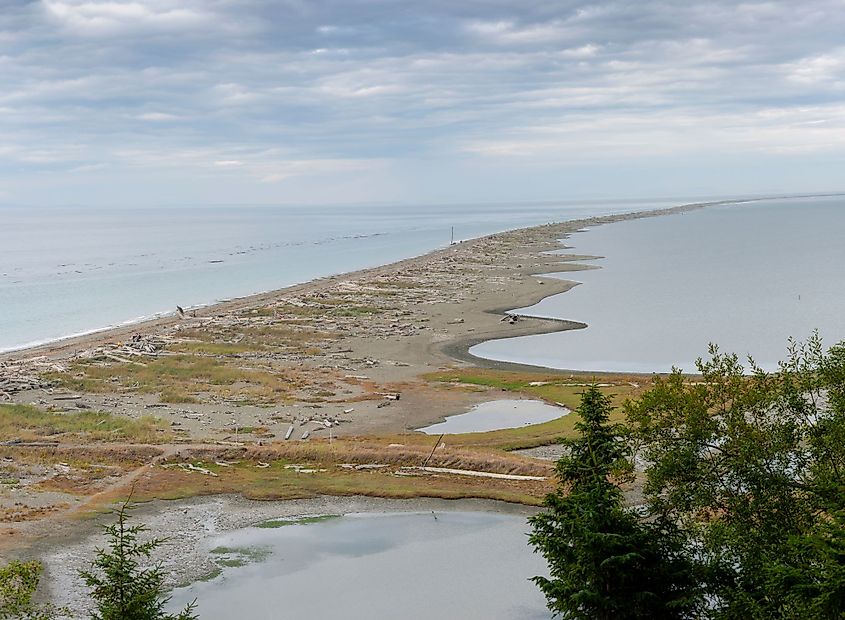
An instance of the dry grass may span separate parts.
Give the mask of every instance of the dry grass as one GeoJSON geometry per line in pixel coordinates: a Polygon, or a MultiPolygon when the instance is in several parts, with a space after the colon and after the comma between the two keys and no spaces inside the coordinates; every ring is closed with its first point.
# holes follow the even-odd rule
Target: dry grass
{"type": "Polygon", "coordinates": [[[0,440],[20,439],[26,441],[50,439],[55,440],[81,442],[127,441],[138,443],[158,443],[172,439],[172,434],[165,422],[149,417],[136,420],[103,412],[87,411],[64,413],[46,411],[32,406],[24,405],[0,405],[0,440]]]}
{"type": "Polygon", "coordinates": [[[168,402],[196,402],[205,396],[225,400],[235,399],[269,405],[290,399],[292,392],[300,387],[299,379],[290,371],[278,372],[267,367],[250,368],[240,367],[233,361],[197,355],[174,355],[149,360],[145,366],[116,363],[74,363],[69,371],[62,373],[50,373],[48,377],[69,390],[93,393],[107,393],[119,390],[144,393],[155,393],[168,402]]]}
{"type": "MultiPolygon", "coordinates": [[[[306,456],[305,451],[230,451],[222,453],[198,452],[182,456],[192,464],[212,471],[216,476],[183,470],[175,463],[169,466],[156,468],[139,480],[134,492],[139,499],[171,499],[221,493],[238,493],[251,499],[289,499],[313,497],[319,495],[362,495],[390,498],[432,497],[453,499],[470,497],[492,499],[534,505],[539,504],[552,487],[551,481],[518,481],[468,477],[453,475],[404,475],[400,469],[403,460],[420,464],[419,453],[388,459],[386,454],[346,448],[331,454],[330,449],[318,448],[310,453],[319,459],[313,462],[291,456],[306,456]],[[381,457],[376,462],[384,464],[385,460],[397,461],[384,468],[356,470],[340,467],[340,463],[368,462],[371,457],[381,457]],[[224,458],[229,466],[218,465],[224,458]],[[260,463],[266,463],[269,467],[256,467],[260,463]]],[[[446,459],[432,460],[435,466],[482,465],[478,458],[468,460],[452,455],[446,459]]]]}
{"type": "Polygon", "coordinates": [[[194,450],[182,453],[191,458],[208,460],[215,456],[227,460],[243,459],[291,463],[302,463],[321,467],[343,463],[360,464],[378,463],[397,467],[422,465],[431,454],[427,465],[433,466],[508,474],[542,476],[550,475],[552,464],[509,454],[502,450],[464,446],[453,443],[450,436],[432,453],[437,438],[413,434],[389,437],[365,438],[345,438],[330,442],[323,439],[306,442],[278,443],[269,446],[224,450],[194,450]]]}

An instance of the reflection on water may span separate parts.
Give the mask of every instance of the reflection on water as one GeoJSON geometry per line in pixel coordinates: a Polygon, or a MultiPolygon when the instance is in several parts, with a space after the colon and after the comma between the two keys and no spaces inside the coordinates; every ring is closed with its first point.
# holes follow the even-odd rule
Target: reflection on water
{"type": "Polygon", "coordinates": [[[342,518],[271,528],[245,528],[210,541],[210,550],[260,559],[254,562],[230,563],[217,578],[174,591],[170,607],[176,609],[197,597],[199,616],[204,620],[264,620],[268,618],[421,619],[441,618],[484,619],[549,619],[544,598],[529,578],[546,572],[544,561],[526,544],[528,527],[523,516],[473,512],[442,512],[430,513],[346,515],[342,518]]]}
{"type": "Polygon", "coordinates": [[[546,422],[559,418],[569,413],[568,409],[548,404],[542,401],[534,400],[498,400],[479,404],[466,413],[449,417],[443,422],[428,426],[419,430],[427,434],[447,434],[479,432],[519,427],[546,422]]]}

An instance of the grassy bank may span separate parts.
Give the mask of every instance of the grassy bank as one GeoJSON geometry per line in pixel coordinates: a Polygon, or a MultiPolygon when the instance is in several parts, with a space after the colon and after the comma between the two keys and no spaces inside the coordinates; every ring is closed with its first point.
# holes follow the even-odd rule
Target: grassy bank
{"type": "Polygon", "coordinates": [[[146,417],[136,420],[104,412],[94,411],[52,412],[27,405],[12,405],[2,404],[0,408],[0,441],[20,440],[24,441],[49,440],[68,442],[86,442],[119,441],[137,443],[160,443],[173,439],[173,434],[165,423],[152,417],[146,417]]]}

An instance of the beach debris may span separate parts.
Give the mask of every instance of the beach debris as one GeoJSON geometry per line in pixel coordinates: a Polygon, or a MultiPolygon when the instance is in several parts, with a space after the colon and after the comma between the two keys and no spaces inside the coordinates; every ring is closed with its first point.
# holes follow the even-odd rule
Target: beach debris
{"type": "Polygon", "coordinates": [[[284,437],[285,441],[289,440],[293,432],[294,428],[295,427],[291,424],[288,429],[284,437]]]}
{"type": "Polygon", "coordinates": [[[265,469],[270,467],[269,463],[259,461],[255,466],[256,468],[265,469]]]}
{"type": "Polygon", "coordinates": [[[289,469],[294,471],[297,473],[314,474],[312,473],[326,472],[326,469],[320,469],[308,467],[298,464],[286,464],[283,469],[289,469]]]}
{"type": "Polygon", "coordinates": [[[219,475],[212,471],[205,468],[194,465],[191,463],[180,463],[179,466],[182,469],[187,471],[199,473],[210,476],[215,477],[219,475]]]}
{"type": "Polygon", "coordinates": [[[543,481],[548,478],[544,476],[532,476],[526,475],[508,474],[470,470],[424,466],[418,467],[413,467],[409,466],[400,468],[399,472],[406,471],[419,471],[437,474],[447,474],[489,478],[519,481],[543,481]]]}
{"type": "Polygon", "coordinates": [[[361,471],[362,470],[375,470],[387,468],[391,466],[388,464],[373,463],[357,464],[348,463],[339,464],[339,467],[346,469],[361,471]]]}
{"type": "Polygon", "coordinates": [[[101,354],[105,357],[114,361],[126,364],[132,364],[144,367],[148,365],[138,361],[128,359],[112,353],[105,351],[101,354]]]}

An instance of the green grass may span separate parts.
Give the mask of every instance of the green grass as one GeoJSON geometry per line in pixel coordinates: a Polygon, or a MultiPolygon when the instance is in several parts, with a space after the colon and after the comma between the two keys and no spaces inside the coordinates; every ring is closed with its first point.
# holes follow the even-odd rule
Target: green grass
{"type": "Polygon", "coordinates": [[[263,547],[221,547],[213,548],[210,553],[215,556],[215,563],[222,567],[231,568],[246,566],[247,564],[260,562],[265,560],[270,556],[272,552],[269,548],[263,547]]]}
{"type": "Polygon", "coordinates": [[[317,516],[305,517],[293,519],[278,519],[265,521],[256,525],[255,527],[266,529],[275,529],[292,525],[303,525],[319,523],[339,518],[342,515],[319,515],[317,516]]]}
{"type": "Polygon", "coordinates": [[[28,405],[0,405],[0,439],[7,440],[18,438],[25,440],[61,437],[65,441],[68,434],[87,441],[131,441],[141,443],[150,443],[161,442],[170,438],[171,432],[164,422],[150,417],[146,417],[136,420],[103,412],[93,411],[83,411],[67,413],[50,412],[28,405]]]}
{"type": "MultiPolygon", "coordinates": [[[[574,410],[579,404],[581,395],[586,385],[594,379],[588,376],[566,377],[559,374],[551,375],[540,373],[530,373],[484,369],[455,369],[447,371],[427,374],[423,377],[430,381],[444,383],[455,383],[467,386],[475,386],[498,389],[540,399],[549,402],[560,403],[574,410]]],[[[615,406],[619,406],[628,398],[635,396],[642,388],[634,386],[627,376],[603,376],[594,380],[608,385],[601,387],[602,392],[609,396],[615,406]]],[[[643,378],[639,376],[638,381],[643,382],[643,378]]]]}
{"type": "Polygon", "coordinates": [[[240,368],[226,360],[198,355],[176,355],[149,360],[144,367],[136,364],[112,364],[74,363],[69,371],[61,373],[48,373],[48,377],[63,387],[71,390],[92,393],[107,393],[121,389],[143,393],[158,393],[163,402],[181,403],[198,402],[198,394],[206,393],[225,399],[239,398],[261,404],[272,404],[287,399],[291,391],[298,387],[297,383],[288,376],[263,368],[240,368]]]}

